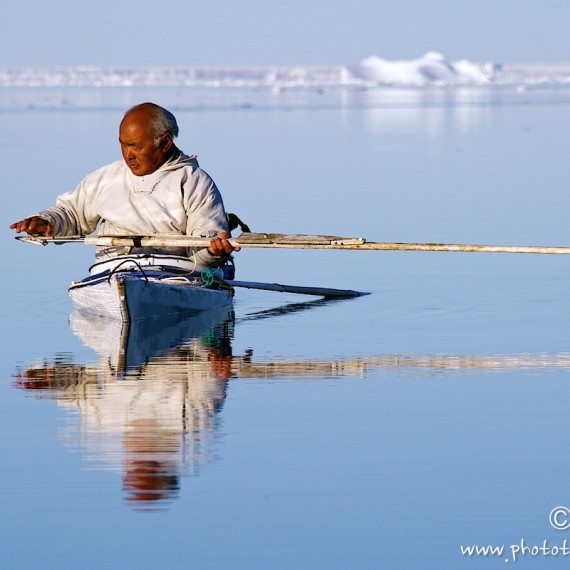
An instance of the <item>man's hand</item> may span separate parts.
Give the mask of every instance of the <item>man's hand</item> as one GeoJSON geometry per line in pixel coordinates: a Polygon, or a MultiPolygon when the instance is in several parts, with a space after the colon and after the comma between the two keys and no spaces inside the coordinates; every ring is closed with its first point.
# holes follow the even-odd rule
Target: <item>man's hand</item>
{"type": "Polygon", "coordinates": [[[50,223],[44,219],[37,216],[33,216],[10,225],[10,229],[15,229],[18,234],[23,231],[30,235],[40,235],[48,237],[52,236],[52,227],[50,223]]]}
{"type": "Polygon", "coordinates": [[[232,251],[240,251],[240,246],[234,248],[228,240],[230,236],[229,232],[220,232],[217,236],[210,241],[210,246],[208,247],[208,251],[211,255],[220,257],[232,253],[232,251]]]}

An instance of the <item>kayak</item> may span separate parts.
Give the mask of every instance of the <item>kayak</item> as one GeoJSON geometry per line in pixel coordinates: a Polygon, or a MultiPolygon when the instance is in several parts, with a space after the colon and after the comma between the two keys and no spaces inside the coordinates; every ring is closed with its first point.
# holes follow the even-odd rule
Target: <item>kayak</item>
{"type": "Polygon", "coordinates": [[[139,254],[120,256],[95,263],[90,267],[88,276],[80,281],[73,282],[68,289],[69,295],[75,307],[79,310],[87,313],[119,320],[126,323],[143,319],[167,317],[173,315],[190,315],[223,307],[232,303],[234,289],[223,281],[233,277],[233,266],[229,265],[213,270],[194,272],[194,262],[187,258],[171,255],[139,254]]]}

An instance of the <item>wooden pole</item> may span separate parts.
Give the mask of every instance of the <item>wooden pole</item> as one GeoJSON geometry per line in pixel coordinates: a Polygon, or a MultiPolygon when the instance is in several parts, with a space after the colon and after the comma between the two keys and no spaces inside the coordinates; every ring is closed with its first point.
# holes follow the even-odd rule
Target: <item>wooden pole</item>
{"type": "MultiPolygon", "coordinates": [[[[507,253],[532,254],[570,254],[570,246],[534,246],[428,243],[370,242],[363,238],[351,238],[323,235],[246,233],[242,233],[239,237],[228,240],[234,247],[251,248],[335,249],[348,250],[415,251],[452,252],[507,253]]],[[[187,248],[203,248],[209,246],[210,238],[193,237],[182,235],[157,234],[152,236],[105,235],[67,236],[48,238],[41,236],[16,236],[19,240],[47,245],[49,243],[70,243],[77,242],[95,246],[114,247],[118,246],[160,248],[180,247],[187,248]]]]}
{"type": "MultiPolygon", "coordinates": [[[[233,246],[239,246],[245,248],[280,248],[313,249],[370,250],[397,251],[469,252],[545,254],[570,254],[570,247],[550,246],[523,246],[429,243],[368,242],[363,238],[351,238],[321,235],[283,234],[243,233],[239,237],[230,239],[233,246]]],[[[152,236],[137,238],[126,236],[122,237],[100,236],[89,236],[85,238],[87,244],[110,246],[119,246],[123,245],[145,247],[206,247],[209,243],[209,238],[192,238],[188,236],[152,236]]]]}

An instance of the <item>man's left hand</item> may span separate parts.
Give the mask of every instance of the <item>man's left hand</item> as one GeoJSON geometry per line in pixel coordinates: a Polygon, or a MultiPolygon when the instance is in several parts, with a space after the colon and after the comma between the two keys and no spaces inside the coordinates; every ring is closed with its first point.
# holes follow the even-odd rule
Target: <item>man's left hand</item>
{"type": "Polygon", "coordinates": [[[208,247],[208,251],[211,255],[219,257],[230,254],[234,251],[240,251],[240,246],[234,247],[228,240],[230,236],[229,232],[220,232],[217,236],[210,241],[210,246],[208,247]]]}

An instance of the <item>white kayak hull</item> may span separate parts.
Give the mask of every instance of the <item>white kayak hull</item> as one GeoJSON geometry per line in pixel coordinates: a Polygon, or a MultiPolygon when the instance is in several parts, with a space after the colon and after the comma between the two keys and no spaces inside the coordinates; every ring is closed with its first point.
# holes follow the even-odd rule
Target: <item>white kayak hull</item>
{"type": "Polygon", "coordinates": [[[70,298],[78,310],[88,313],[128,322],[143,319],[158,318],[181,314],[191,315],[204,311],[208,311],[231,304],[233,296],[233,288],[210,284],[206,286],[199,276],[192,275],[171,267],[141,266],[139,258],[135,267],[127,266],[123,263],[120,271],[112,269],[93,275],[79,282],[73,282],[69,289],[70,298]]]}

